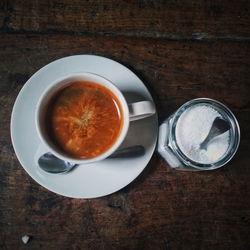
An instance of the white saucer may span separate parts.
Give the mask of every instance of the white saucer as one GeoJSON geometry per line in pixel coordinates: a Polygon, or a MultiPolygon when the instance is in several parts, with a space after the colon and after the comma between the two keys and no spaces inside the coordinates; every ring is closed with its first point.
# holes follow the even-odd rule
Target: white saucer
{"type": "Polygon", "coordinates": [[[16,155],[23,167],[34,180],[44,187],[58,194],[74,198],[94,198],[107,195],[119,190],[127,185],[137,177],[147,165],[155,149],[158,131],[157,115],[131,123],[127,136],[122,146],[143,145],[145,148],[145,155],[134,158],[112,159],[107,159],[89,166],[79,166],[69,173],[56,175],[48,174],[40,170],[35,159],[35,155],[41,146],[35,127],[34,116],[37,102],[44,89],[53,81],[70,73],[77,72],[91,72],[102,76],[108,79],[116,85],[123,93],[128,102],[132,102],[144,100],[149,100],[153,101],[149,92],[140,79],[132,72],[124,66],[112,60],[102,57],[90,55],[79,55],[63,58],[55,61],[47,65],[35,73],[26,83],[20,92],[17,98],[13,108],[11,120],[11,135],[12,141],[16,155]]]}

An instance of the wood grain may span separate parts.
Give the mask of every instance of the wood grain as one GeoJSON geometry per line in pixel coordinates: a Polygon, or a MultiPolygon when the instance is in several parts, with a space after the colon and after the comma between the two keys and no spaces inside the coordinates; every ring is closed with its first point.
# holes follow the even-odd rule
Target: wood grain
{"type": "Polygon", "coordinates": [[[249,249],[250,245],[249,235],[250,223],[249,141],[250,137],[249,66],[250,49],[248,41],[175,41],[153,38],[96,37],[70,34],[0,34],[0,125],[1,129],[0,146],[0,249],[154,249],[249,249]],[[16,97],[26,80],[41,67],[58,58],[77,54],[96,54],[116,60],[128,67],[142,79],[151,92],[157,105],[160,122],[185,102],[195,97],[211,97],[223,102],[231,108],[240,122],[242,134],[241,145],[235,158],[225,167],[218,170],[199,173],[181,172],[173,170],[155,153],[144,172],[132,184],[112,195],[98,199],[86,200],[65,198],[48,191],[33,181],[19,164],[11,145],[9,127],[11,110],[16,97]],[[26,234],[33,236],[31,240],[26,246],[21,241],[21,236],[26,234]]]}
{"type": "Polygon", "coordinates": [[[119,1],[111,0],[46,0],[42,1],[20,0],[1,0],[0,5],[0,250],[23,249],[102,249],[106,250],[127,249],[155,250],[196,249],[224,249],[241,250],[250,249],[250,166],[249,147],[250,135],[250,58],[250,1],[244,0],[221,1],[167,0],[123,0],[119,1]],[[160,123],[185,102],[196,97],[208,97],[216,99],[227,105],[236,115],[241,127],[241,144],[236,156],[223,168],[213,171],[191,173],[172,170],[156,152],[143,173],[134,181],[126,187],[112,195],[96,199],[71,199],[54,194],[37,184],[22,168],[12,147],[9,128],[13,104],[19,92],[31,75],[39,69],[54,60],[67,56],[78,54],[93,54],[108,57],[125,65],[141,78],[152,94],[157,107],[160,123]],[[26,246],[21,241],[21,237],[26,234],[32,237],[26,246]]]}
{"type": "Polygon", "coordinates": [[[100,36],[126,36],[163,38],[174,39],[195,39],[199,40],[208,39],[250,40],[250,21],[249,16],[250,2],[246,0],[216,1],[174,0],[134,0],[136,1],[124,0],[119,1],[113,0],[92,0],[88,1],[76,0],[46,0],[42,1],[20,0],[2,0],[0,4],[0,32],[25,33],[64,33],[100,36]]]}

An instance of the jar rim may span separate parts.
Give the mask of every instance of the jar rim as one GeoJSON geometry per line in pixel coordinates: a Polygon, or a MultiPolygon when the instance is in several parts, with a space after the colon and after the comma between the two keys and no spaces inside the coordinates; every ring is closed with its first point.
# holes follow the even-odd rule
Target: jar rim
{"type": "Polygon", "coordinates": [[[189,101],[183,104],[174,114],[170,124],[170,143],[172,149],[180,160],[184,162],[187,166],[192,167],[196,169],[203,170],[210,170],[219,168],[223,166],[230,161],[235,154],[239,146],[240,140],[240,128],[237,119],[229,108],[220,102],[216,100],[208,98],[197,98],[189,101]],[[178,120],[183,113],[189,108],[195,105],[203,105],[209,105],[213,107],[225,118],[229,121],[231,128],[231,132],[229,145],[227,150],[224,154],[218,161],[208,164],[197,162],[191,159],[186,155],[182,151],[178,145],[176,138],[176,127],[178,120]]]}

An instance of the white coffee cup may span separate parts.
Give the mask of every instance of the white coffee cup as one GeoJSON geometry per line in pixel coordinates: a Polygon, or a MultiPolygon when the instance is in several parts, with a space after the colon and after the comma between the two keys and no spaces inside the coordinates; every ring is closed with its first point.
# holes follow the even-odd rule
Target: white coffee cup
{"type": "Polygon", "coordinates": [[[36,129],[40,139],[47,151],[53,154],[59,158],[66,161],[78,164],[87,164],[99,161],[104,159],[111,155],[115,151],[116,151],[126,137],[130,122],[136,120],[148,117],[155,113],[155,108],[154,104],[150,101],[144,101],[128,104],[120,90],[112,83],[108,80],[98,75],[91,73],[72,73],[74,74],[67,75],[51,83],[48,87],[42,94],[37,104],[35,116],[36,129]],[[119,101],[121,105],[123,116],[123,123],[121,131],[115,142],[107,151],[96,157],[92,158],[84,159],[80,159],[69,156],[58,148],[55,145],[49,136],[46,130],[45,122],[45,118],[46,108],[51,99],[57,92],[66,87],[72,83],[77,81],[84,81],[93,82],[97,84],[105,87],[109,89],[116,97],[119,101]]]}

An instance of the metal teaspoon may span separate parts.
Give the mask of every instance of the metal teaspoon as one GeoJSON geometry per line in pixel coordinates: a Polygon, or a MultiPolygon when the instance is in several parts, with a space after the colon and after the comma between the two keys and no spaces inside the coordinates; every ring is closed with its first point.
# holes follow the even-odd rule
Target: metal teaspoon
{"type": "MultiPolygon", "coordinates": [[[[48,152],[41,156],[38,161],[38,164],[41,169],[46,172],[54,174],[65,173],[71,171],[77,164],[72,163],[65,161],[62,160],[53,155],[52,153],[48,152]]],[[[137,145],[133,146],[122,149],[116,151],[111,155],[107,158],[115,158],[134,157],[144,155],[145,151],[144,147],[140,145],[137,145]]]]}
{"type": "Polygon", "coordinates": [[[230,129],[230,126],[228,122],[218,117],[213,121],[213,123],[209,132],[207,136],[204,140],[200,145],[200,149],[202,149],[207,150],[208,145],[212,139],[216,138],[215,137],[224,133],[230,129]]]}

